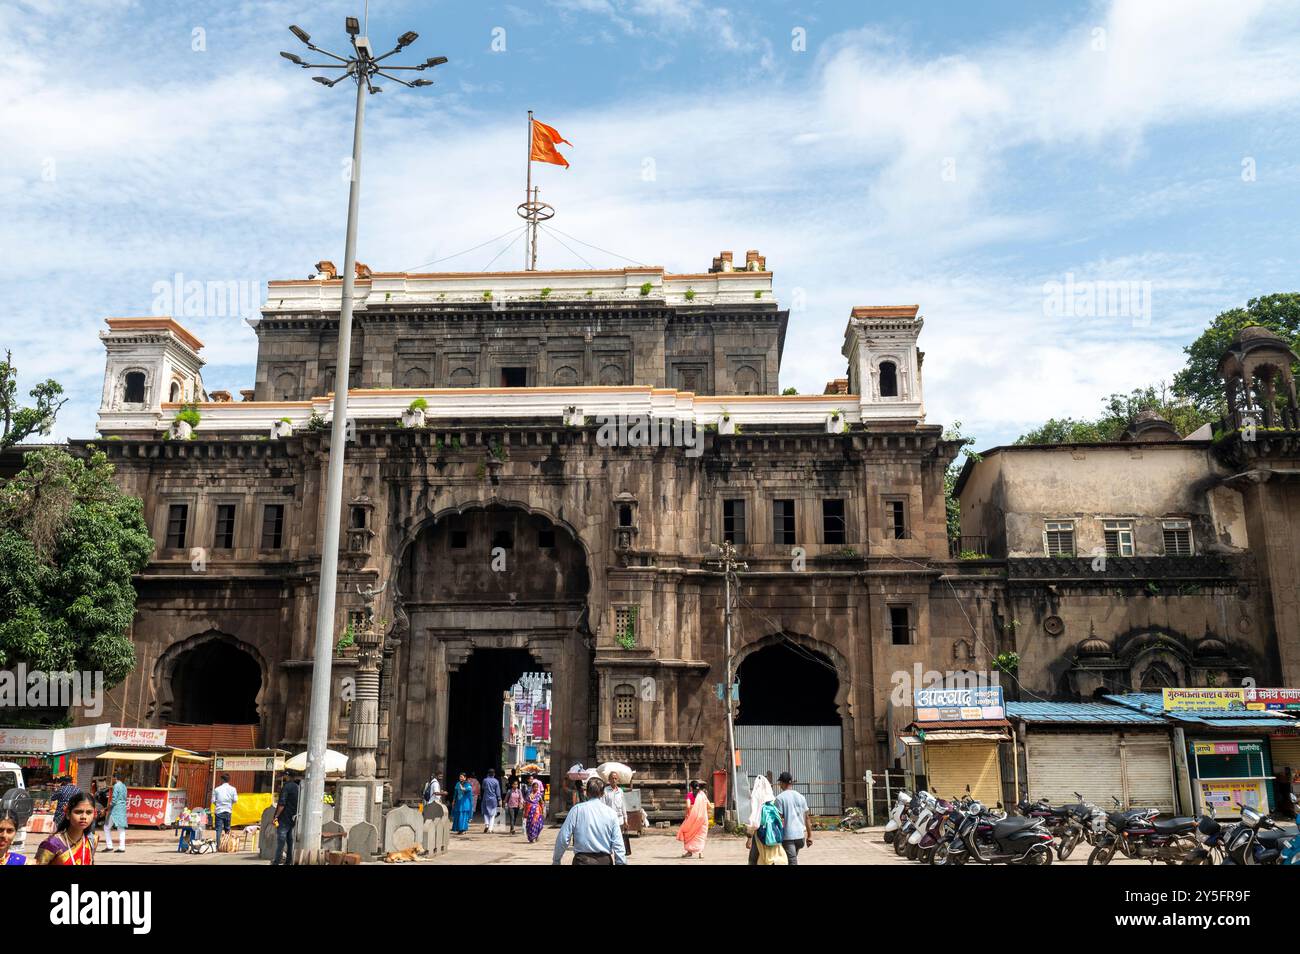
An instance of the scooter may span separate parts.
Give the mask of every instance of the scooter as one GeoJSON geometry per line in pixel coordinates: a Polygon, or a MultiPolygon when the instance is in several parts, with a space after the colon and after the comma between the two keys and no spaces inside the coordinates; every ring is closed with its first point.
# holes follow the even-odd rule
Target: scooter
{"type": "Polygon", "coordinates": [[[1151,862],[1162,861],[1167,864],[1180,864],[1193,854],[1198,844],[1193,833],[1198,827],[1197,818],[1177,817],[1166,820],[1157,820],[1158,809],[1143,809],[1110,813],[1106,824],[1108,837],[1101,841],[1089,856],[1088,865],[1107,865],[1118,851],[1128,858],[1147,860],[1151,862]]]}
{"type": "Polygon", "coordinates": [[[910,860],[916,860],[919,853],[919,846],[929,829],[938,807],[938,800],[932,796],[928,796],[921,806],[914,825],[914,830],[909,834],[904,852],[904,856],[910,860]]]}
{"type": "Polygon", "coordinates": [[[900,790],[897,796],[884,829],[884,843],[893,844],[898,831],[902,826],[902,820],[906,809],[912,800],[912,795],[904,790],[900,790]]]}
{"type": "MultiPolygon", "coordinates": [[[[955,839],[960,841],[969,861],[985,864],[1050,865],[1053,859],[1053,837],[1040,820],[1017,816],[998,819],[985,813],[984,807],[977,801],[971,803],[970,810],[959,825],[955,839]]],[[[956,859],[950,846],[948,863],[960,863],[956,859]]]]}

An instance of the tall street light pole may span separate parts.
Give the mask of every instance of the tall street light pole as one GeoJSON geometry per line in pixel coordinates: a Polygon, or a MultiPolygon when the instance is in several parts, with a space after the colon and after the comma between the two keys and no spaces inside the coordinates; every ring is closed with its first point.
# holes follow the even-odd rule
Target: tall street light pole
{"type": "Polygon", "coordinates": [[[354,55],[343,57],[312,44],[310,35],[295,25],[288,28],[309,49],[335,61],[328,63],[309,63],[292,53],[282,52],[280,56],[305,69],[343,70],[338,76],[313,76],[315,81],[331,88],[350,76],[357,86],[341,305],[336,356],[335,394],[328,460],[320,579],[308,726],[307,768],[302,796],[301,827],[297,847],[305,854],[320,851],[325,773],[324,759],[328,738],[343,479],[346,440],[350,359],[363,120],[366,95],[383,91],[373,83],[377,75],[409,88],[433,85],[426,79],[403,80],[389,71],[421,71],[446,63],[446,57],[433,57],[416,66],[397,66],[383,62],[418,39],[416,32],[403,33],[392,51],[376,57],[355,16],[344,20],[354,55]]]}

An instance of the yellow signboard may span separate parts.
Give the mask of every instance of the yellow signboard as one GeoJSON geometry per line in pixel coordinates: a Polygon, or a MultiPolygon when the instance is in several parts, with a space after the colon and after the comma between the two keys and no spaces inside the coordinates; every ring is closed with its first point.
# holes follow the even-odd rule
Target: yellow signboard
{"type": "Polygon", "coordinates": [[[1162,690],[1164,710],[1217,711],[1246,709],[1245,688],[1166,688],[1162,690]]]}
{"type": "Polygon", "coordinates": [[[1198,781],[1203,809],[1207,811],[1212,808],[1219,817],[1239,815],[1238,804],[1263,812],[1267,810],[1268,805],[1265,787],[1268,780],[1260,779],[1229,779],[1209,780],[1203,779],[1198,781]]]}

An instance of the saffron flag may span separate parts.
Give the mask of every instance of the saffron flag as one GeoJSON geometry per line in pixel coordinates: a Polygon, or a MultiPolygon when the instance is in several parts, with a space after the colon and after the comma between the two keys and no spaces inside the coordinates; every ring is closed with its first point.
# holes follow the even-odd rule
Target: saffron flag
{"type": "Polygon", "coordinates": [[[560,142],[571,145],[555,128],[534,119],[532,123],[532,140],[530,160],[565,166],[567,168],[570,164],[559,152],[557,147],[560,142]]]}

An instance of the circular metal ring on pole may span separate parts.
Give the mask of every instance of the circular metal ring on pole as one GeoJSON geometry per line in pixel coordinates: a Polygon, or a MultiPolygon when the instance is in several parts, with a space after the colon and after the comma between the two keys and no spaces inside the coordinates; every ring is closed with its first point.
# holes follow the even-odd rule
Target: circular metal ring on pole
{"type": "Polygon", "coordinates": [[[547,221],[555,215],[555,209],[547,203],[533,200],[517,205],[517,215],[529,221],[547,221]]]}

